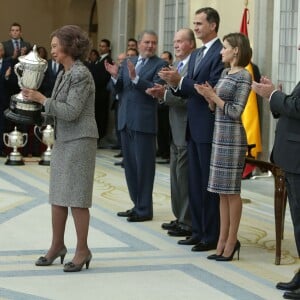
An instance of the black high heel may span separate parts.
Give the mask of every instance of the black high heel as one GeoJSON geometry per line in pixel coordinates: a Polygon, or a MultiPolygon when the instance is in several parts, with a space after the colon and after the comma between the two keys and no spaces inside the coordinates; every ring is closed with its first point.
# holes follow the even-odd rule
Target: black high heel
{"type": "Polygon", "coordinates": [[[63,249],[62,249],[52,257],[51,258],[47,258],[44,256],[39,257],[37,261],[35,263],[36,266],[48,266],[52,264],[56,258],[60,257],[61,259],[61,264],[63,264],[64,259],[67,252],[67,250],[65,246],[63,249]]]}
{"type": "Polygon", "coordinates": [[[75,265],[73,262],[69,262],[64,265],[64,267],[63,271],[66,272],[77,272],[81,271],[85,263],[86,267],[87,270],[89,267],[90,262],[92,258],[92,256],[91,251],[88,256],[84,259],[82,263],[78,264],[75,265]]]}
{"type": "Polygon", "coordinates": [[[237,241],[233,250],[233,251],[229,257],[226,257],[222,255],[221,256],[216,258],[215,260],[218,261],[232,261],[236,251],[237,253],[237,258],[239,261],[239,256],[241,244],[240,243],[238,239],[237,241]]]}
{"type": "Polygon", "coordinates": [[[222,257],[223,252],[223,250],[221,254],[214,254],[207,256],[207,259],[211,260],[215,260],[220,257],[222,257]]]}

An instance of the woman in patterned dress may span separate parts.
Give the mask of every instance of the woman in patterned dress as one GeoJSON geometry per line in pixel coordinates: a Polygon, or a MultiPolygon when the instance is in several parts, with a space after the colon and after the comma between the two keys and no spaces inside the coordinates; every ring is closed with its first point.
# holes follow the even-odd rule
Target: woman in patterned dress
{"type": "Polygon", "coordinates": [[[47,98],[37,90],[23,89],[22,93],[25,98],[40,103],[44,106],[46,117],[50,116],[54,117],[55,140],[53,148],[50,169],[50,183],[49,200],[52,211],[52,243],[46,255],[39,258],[36,262],[36,266],[47,266],[52,264],[56,258],[60,257],[62,264],[67,251],[64,241],[65,226],[68,215],[68,207],[71,208],[77,235],[77,243],[74,257],[71,262],[64,265],[64,272],[73,272],[80,271],[84,265],[88,268],[92,256],[87,243],[90,216],[88,211],[91,206],[98,133],[95,118],[94,104],[95,98],[95,88],[93,79],[90,72],[83,63],[89,50],[90,42],[87,34],[76,25],[67,25],[56,30],[51,37],[51,54],[55,60],[63,65],[63,70],[58,74],[51,97],[47,98]]]}
{"type": "Polygon", "coordinates": [[[252,52],[250,46],[248,38],[244,35],[240,33],[232,33],[227,35],[223,38],[222,61],[231,66],[223,71],[220,79],[214,89],[207,83],[194,85],[197,92],[204,96],[207,101],[212,112],[215,112],[215,121],[210,168],[208,191],[220,194],[220,233],[216,253],[207,257],[210,259],[214,259],[218,261],[231,261],[237,250],[239,259],[240,243],[237,238],[238,229],[241,217],[242,209],[242,203],[240,195],[241,189],[241,181],[247,147],[247,140],[245,131],[241,119],[250,92],[252,80],[250,73],[244,68],[249,64],[252,52]]]}

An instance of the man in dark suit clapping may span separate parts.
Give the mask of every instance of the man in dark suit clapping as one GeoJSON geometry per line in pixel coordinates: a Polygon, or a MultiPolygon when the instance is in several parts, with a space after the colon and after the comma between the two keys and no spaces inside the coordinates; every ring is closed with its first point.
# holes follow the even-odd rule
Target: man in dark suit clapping
{"type": "MultiPolygon", "coordinates": [[[[300,257],[300,174],[300,158],[299,154],[300,150],[300,81],[289,96],[281,91],[281,87],[277,90],[269,78],[262,77],[260,83],[253,82],[252,89],[259,95],[269,100],[271,111],[274,117],[278,120],[275,132],[275,139],[271,157],[271,160],[285,171],[285,180],[293,226],[298,255],[300,257]]],[[[279,289],[286,290],[283,297],[287,299],[300,299],[300,268],[290,282],[280,282],[275,286],[279,289]]],[[[298,48],[300,51],[300,44],[298,48]]]]}
{"type": "Polygon", "coordinates": [[[185,77],[181,76],[176,70],[164,70],[158,74],[172,86],[178,95],[188,98],[187,106],[188,110],[187,138],[188,144],[189,176],[189,197],[192,219],[192,236],[185,240],[181,240],[177,243],[187,245],[195,245],[191,251],[208,251],[216,248],[219,234],[219,200],[218,195],[207,191],[212,140],[214,125],[214,116],[209,109],[206,100],[201,96],[195,92],[194,84],[209,82],[213,87],[219,79],[223,68],[220,52],[222,48],[222,44],[217,35],[220,20],[218,12],[214,9],[209,7],[205,7],[196,11],[194,19],[194,30],[196,37],[203,42],[203,46],[192,53],[188,65],[188,72],[185,77]]]}
{"type": "Polygon", "coordinates": [[[121,140],[124,159],[125,174],[129,193],[134,205],[133,209],[118,213],[117,215],[127,217],[128,222],[139,222],[153,219],[153,206],[152,195],[155,171],[156,138],[157,128],[157,101],[145,92],[147,88],[153,87],[155,83],[164,83],[157,75],[161,68],[167,65],[167,63],[155,55],[158,39],[156,33],[152,31],[143,31],[138,38],[138,43],[139,57],[132,57],[123,62],[120,73],[118,73],[118,66],[110,64],[106,61],[105,65],[112,78],[116,92],[121,95],[120,99],[118,121],[118,128],[121,132],[121,140]]]}

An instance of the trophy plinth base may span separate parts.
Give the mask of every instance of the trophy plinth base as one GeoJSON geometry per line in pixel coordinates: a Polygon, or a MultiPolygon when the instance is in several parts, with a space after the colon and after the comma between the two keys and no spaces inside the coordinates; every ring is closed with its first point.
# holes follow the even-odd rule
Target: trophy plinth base
{"type": "Polygon", "coordinates": [[[39,162],[39,165],[48,166],[50,165],[50,160],[41,159],[39,162]]]}
{"type": "Polygon", "coordinates": [[[5,165],[18,166],[23,165],[25,164],[20,153],[17,153],[13,155],[11,154],[9,155],[5,163],[5,165]]]}
{"type": "Polygon", "coordinates": [[[37,124],[41,124],[42,122],[42,118],[41,113],[42,109],[42,105],[31,101],[27,101],[20,99],[19,93],[18,95],[14,95],[11,97],[10,104],[9,108],[4,111],[4,114],[7,119],[15,123],[20,124],[30,125],[37,124]]]}
{"type": "Polygon", "coordinates": [[[51,155],[51,151],[46,150],[41,157],[41,160],[39,161],[39,165],[43,165],[48,166],[50,165],[51,155]]]}

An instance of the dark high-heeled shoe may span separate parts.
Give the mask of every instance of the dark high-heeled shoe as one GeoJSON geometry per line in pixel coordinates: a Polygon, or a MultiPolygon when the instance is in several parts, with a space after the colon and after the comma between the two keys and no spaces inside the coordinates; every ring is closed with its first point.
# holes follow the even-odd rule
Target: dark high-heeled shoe
{"type": "Polygon", "coordinates": [[[64,267],[63,271],[66,272],[77,272],[81,271],[85,263],[86,265],[86,269],[90,268],[89,267],[90,262],[92,258],[92,256],[91,251],[88,256],[84,259],[82,263],[78,264],[75,265],[73,262],[69,262],[64,265],[64,267]]]}
{"type": "Polygon", "coordinates": [[[67,252],[67,250],[65,246],[63,249],[62,249],[58,252],[52,257],[51,258],[47,258],[44,256],[39,257],[37,261],[35,263],[36,266],[48,266],[52,264],[56,258],[60,257],[61,259],[61,264],[63,264],[64,259],[67,252]]]}
{"type": "Polygon", "coordinates": [[[239,261],[239,257],[240,249],[241,245],[239,241],[237,239],[237,241],[233,250],[233,251],[229,257],[226,257],[222,255],[214,260],[219,261],[232,261],[236,251],[237,253],[237,258],[239,261]]]}
{"type": "Polygon", "coordinates": [[[222,254],[218,255],[220,254],[213,254],[206,257],[208,258],[206,259],[215,260],[220,257],[221,257],[223,253],[222,251],[222,254]]]}

